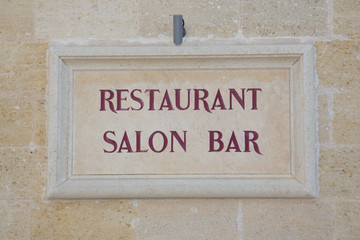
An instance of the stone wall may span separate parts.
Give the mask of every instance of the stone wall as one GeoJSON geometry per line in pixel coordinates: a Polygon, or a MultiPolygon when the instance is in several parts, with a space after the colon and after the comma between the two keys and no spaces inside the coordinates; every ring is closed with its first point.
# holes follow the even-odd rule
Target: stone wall
{"type": "Polygon", "coordinates": [[[0,239],[207,239],[315,239],[360,239],[360,0],[271,0],[267,1],[253,0],[184,0],[180,1],[100,0],[57,1],[53,0],[0,0],[0,7],[0,174],[0,239]],[[275,43],[312,43],[317,47],[318,98],[320,155],[319,160],[319,198],[306,200],[292,199],[210,199],[158,200],[82,200],[50,201],[46,199],[47,157],[46,128],[47,49],[51,40],[56,39],[69,43],[85,43],[90,39],[115,40],[123,45],[141,44],[172,45],[172,16],[175,12],[183,14],[186,22],[187,36],[183,45],[275,43]]]}

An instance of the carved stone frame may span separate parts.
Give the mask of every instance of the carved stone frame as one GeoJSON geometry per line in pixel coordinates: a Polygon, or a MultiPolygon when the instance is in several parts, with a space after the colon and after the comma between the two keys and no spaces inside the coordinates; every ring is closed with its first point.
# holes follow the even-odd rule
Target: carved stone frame
{"type": "Polygon", "coordinates": [[[237,46],[211,46],[153,47],[149,46],[139,47],[73,47],[59,46],[51,47],[49,51],[48,122],[48,197],[52,199],[59,198],[240,198],[312,198],[318,195],[317,162],[318,155],[317,138],[316,97],[315,50],[311,45],[241,45],[237,46]],[[77,70],[129,70],[150,69],[154,70],[169,69],[243,69],[288,69],[290,74],[291,174],[265,174],[164,175],[72,175],[72,150],[73,72],[77,70]]]}

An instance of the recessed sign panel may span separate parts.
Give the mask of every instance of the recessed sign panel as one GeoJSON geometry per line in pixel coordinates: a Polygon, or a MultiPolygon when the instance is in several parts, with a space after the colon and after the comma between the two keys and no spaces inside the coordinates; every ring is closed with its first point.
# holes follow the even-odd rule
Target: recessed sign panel
{"type": "Polygon", "coordinates": [[[227,174],[290,173],[290,151],[289,70],[184,70],[130,71],[80,71],[74,73],[73,153],[73,174],[227,174]]]}
{"type": "Polygon", "coordinates": [[[50,198],[165,197],[310,197],[316,195],[315,172],[316,159],[314,105],[313,49],[309,46],[293,46],[282,49],[278,46],[259,46],[247,49],[243,47],[211,48],[192,47],[176,48],[165,47],[161,48],[52,48],[50,56],[49,134],[50,198]]]}

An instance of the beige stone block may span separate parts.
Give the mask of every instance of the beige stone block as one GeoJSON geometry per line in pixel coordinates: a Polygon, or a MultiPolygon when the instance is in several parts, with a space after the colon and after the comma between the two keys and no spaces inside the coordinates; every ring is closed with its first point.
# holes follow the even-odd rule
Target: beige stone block
{"type": "Polygon", "coordinates": [[[357,0],[333,0],[333,15],[336,16],[358,16],[360,11],[360,2],[357,0]]]}
{"type": "Polygon", "coordinates": [[[334,34],[353,39],[360,39],[360,1],[356,0],[333,0],[333,22],[334,34]]]}
{"type": "Polygon", "coordinates": [[[335,197],[360,198],[360,168],[358,162],[360,158],[360,145],[351,147],[339,147],[335,148],[321,147],[320,152],[319,164],[320,180],[320,197],[335,197]]]}
{"type": "Polygon", "coordinates": [[[0,123],[0,145],[27,145],[31,142],[32,138],[33,120],[33,109],[31,103],[29,103],[29,100],[21,99],[16,99],[0,97],[0,116],[1,114],[0,123]]]}
{"type": "Polygon", "coordinates": [[[0,166],[0,198],[4,198],[8,199],[13,198],[40,198],[44,190],[46,181],[44,176],[46,159],[45,154],[45,149],[38,149],[34,150],[27,148],[21,148],[20,147],[7,149],[5,148],[1,149],[0,166]]]}
{"type": "Polygon", "coordinates": [[[123,240],[134,239],[134,230],[132,224],[135,215],[133,206],[130,202],[126,203],[116,200],[111,201],[80,201],[36,203],[31,213],[32,220],[31,225],[31,235],[30,239],[38,240],[59,239],[94,239],[108,240],[119,239],[123,240]]]}
{"type": "Polygon", "coordinates": [[[334,30],[334,34],[353,39],[360,39],[360,17],[357,17],[352,16],[348,17],[334,17],[334,22],[333,20],[334,27],[333,32],[334,30]]]}
{"type": "Polygon", "coordinates": [[[335,203],[335,235],[337,240],[356,240],[360,239],[360,201],[342,201],[335,203]]]}
{"type": "Polygon", "coordinates": [[[319,79],[320,85],[327,87],[350,89],[356,91],[360,92],[360,82],[358,78],[360,74],[360,41],[335,41],[331,42],[316,42],[317,54],[317,71],[319,79]]]}
{"type": "Polygon", "coordinates": [[[205,37],[230,38],[234,37],[237,33],[239,28],[240,2],[236,0],[221,1],[217,0],[212,1],[208,0],[198,1],[187,0],[181,1],[166,1],[157,0],[153,1],[139,1],[139,35],[146,38],[153,37],[157,37],[161,34],[172,38],[173,24],[173,14],[182,14],[185,22],[186,34],[187,37],[205,37]]]}
{"type": "Polygon", "coordinates": [[[333,233],[333,225],[332,221],[333,217],[333,213],[332,204],[324,201],[310,200],[268,200],[247,200],[243,201],[244,227],[244,239],[268,239],[266,240],[297,239],[318,240],[323,239],[325,240],[332,239],[333,233]]]}
{"type": "Polygon", "coordinates": [[[1,43],[0,66],[0,89],[1,101],[0,106],[2,117],[0,120],[1,124],[0,129],[0,145],[28,145],[32,140],[39,145],[44,145],[45,133],[45,125],[46,119],[45,115],[44,99],[47,82],[46,77],[46,57],[47,43],[1,43]]]}
{"type": "Polygon", "coordinates": [[[31,207],[31,203],[30,202],[15,200],[0,200],[0,217],[1,221],[0,226],[0,239],[9,239],[24,240],[28,240],[30,236],[31,207]]]}
{"type": "Polygon", "coordinates": [[[21,42],[17,43],[0,43],[1,48],[0,63],[1,69],[0,67],[2,73],[11,73],[18,72],[19,70],[23,71],[27,70],[27,71],[36,69],[37,70],[43,69],[45,70],[47,69],[46,64],[46,52],[49,44],[40,42],[34,43],[24,43],[21,42]]]}
{"type": "Polygon", "coordinates": [[[318,112],[319,116],[318,121],[318,139],[320,144],[327,144],[330,142],[331,122],[331,117],[329,111],[329,97],[327,94],[323,94],[318,96],[318,112]]]}
{"type": "Polygon", "coordinates": [[[19,70],[15,73],[6,73],[4,74],[0,73],[0,93],[1,97],[24,98],[31,99],[35,97],[44,97],[45,95],[47,83],[46,78],[46,70],[23,71],[19,70]]]}
{"type": "Polygon", "coordinates": [[[33,98],[37,94],[43,96],[45,92],[47,82],[46,79],[46,52],[48,47],[47,43],[0,43],[0,88],[1,96],[19,97],[23,98],[26,97],[33,98]]]}
{"type": "Polygon", "coordinates": [[[360,144],[360,97],[359,92],[355,91],[342,91],[338,94],[334,95],[334,112],[335,112],[333,124],[333,135],[334,141],[338,144],[360,144]]]}
{"type": "Polygon", "coordinates": [[[327,6],[327,1],[323,0],[315,1],[304,1],[300,0],[292,1],[280,1],[272,0],[268,1],[254,0],[244,0],[241,7],[242,13],[241,21],[243,25],[243,33],[245,37],[272,37],[295,36],[328,36],[327,17],[328,13],[327,6]]]}
{"type": "Polygon", "coordinates": [[[27,1],[29,0],[11,1],[6,0],[1,2],[0,15],[0,40],[5,41],[16,41],[27,40],[32,39],[33,35],[33,0],[27,1]]]}
{"type": "Polygon", "coordinates": [[[136,1],[132,0],[121,1],[119,0],[114,1],[108,0],[104,1],[86,0],[76,1],[68,0],[64,1],[44,0],[38,0],[35,6],[35,18],[34,22],[35,28],[35,38],[45,40],[55,38],[78,38],[115,39],[132,38],[136,36],[136,1]]]}
{"type": "Polygon", "coordinates": [[[46,131],[46,121],[47,117],[46,106],[46,101],[44,96],[37,99],[36,99],[34,104],[33,125],[33,140],[37,145],[44,146],[46,145],[47,141],[46,136],[47,138],[46,131]]]}
{"type": "Polygon", "coordinates": [[[136,240],[140,240],[144,239],[151,240],[166,240],[170,239],[174,240],[191,239],[205,240],[226,239],[241,239],[241,226],[242,214],[241,207],[238,200],[211,200],[154,200],[138,201],[138,205],[137,209],[138,215],[134,222],[136,234],[136,240]]]}

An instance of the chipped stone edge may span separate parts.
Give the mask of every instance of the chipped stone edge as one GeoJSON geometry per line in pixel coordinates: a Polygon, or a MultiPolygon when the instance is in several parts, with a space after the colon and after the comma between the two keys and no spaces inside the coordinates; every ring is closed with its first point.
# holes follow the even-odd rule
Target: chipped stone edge
{"type": "Polygon", "coordinates": [[[68,47],[57,43],[50,47],[48,58],[49,67],[48,116],[48,199],[64,198],[68,199],[77,198],[240,198],[312,198],[318,196],[317,169],[317,163],[318,153],[316,127],[316,98],[315,51],[312,45],[274,45],[222,46],[186,46],[182,47],[166,46],[142,46],[132,47],[124,46],[108,47],[94,46],[68,47]],[[180,57],[193,56],[224,56],[232,55],[240,55],[284,56],[297,56],[302,63],[301,75],[303,80],[302,113],[304,137],[301,141],[305,150],[302,158],[304,179],[297,178],[294,174],[282,175],[245,175],[183,175],[151,175],[141,176],[133,175],[101,176],[102,175],[75,177],[71,175],[71,141],[68,135],[71,131],[71,125],[69,121],[69,98],[68,94],[71,90],[69,81],[73,67],[65,64],[64,59],[75,59],[79,61],[89,58],[103,57],[111,58],[115,57],[119,58],[133,56],[147,58],[156,56],[167,57],[175,56],[180,57]]]}

